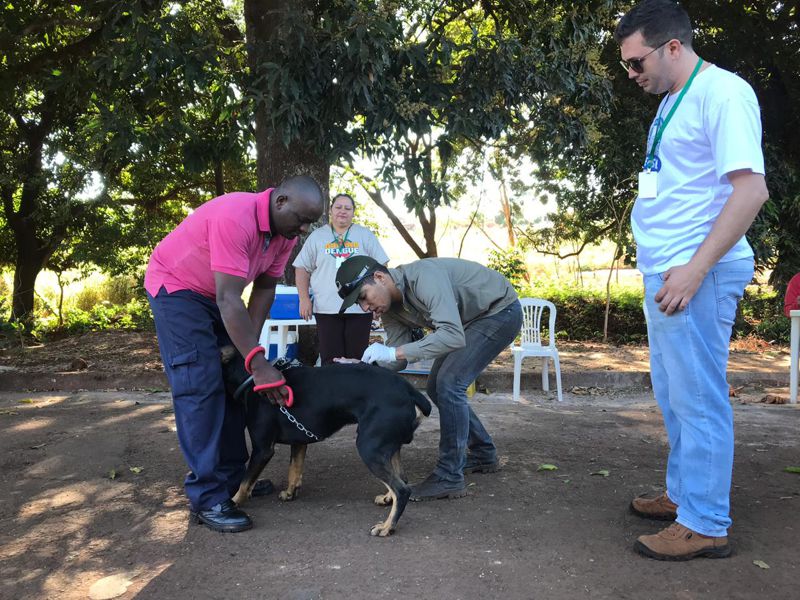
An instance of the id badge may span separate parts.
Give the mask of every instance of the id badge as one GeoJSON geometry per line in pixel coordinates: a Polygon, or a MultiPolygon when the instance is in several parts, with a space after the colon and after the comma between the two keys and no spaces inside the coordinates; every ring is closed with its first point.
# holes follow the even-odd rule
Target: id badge
{"type": "Polygon", "coordinates": [[[638,174],[638,196],[641,198],[656,198],[657,194],[657,182],[658,172],[649,171],[651,172],[643,171],[638,174]]]}

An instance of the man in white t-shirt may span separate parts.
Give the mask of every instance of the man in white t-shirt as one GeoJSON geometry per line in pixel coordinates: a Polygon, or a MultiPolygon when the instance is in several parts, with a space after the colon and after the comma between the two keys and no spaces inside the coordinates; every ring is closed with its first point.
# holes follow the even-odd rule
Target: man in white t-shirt
{"type": "Polygon", "coordinates": [[[670,444],[665,492],[654,498],[638,497],[630,505],[635,514],[645,517],[676,522],[658,533],[639,537],[634,548],[644,555],[661,560],[686,560],[700,556],[721,558],[731,554],[727,536],[733,456],[733,418],[726,376],[729,343],[738,301],[753,275],[753,253],[744,236],[768,195],[764,175],[759,105],[752,88],[738,76],[703,61],[692,49],[692,25],[686,12],[672,0],[644,0],[622,17],[615,33],[627,75],[647,93],[665,94],[649,133],[631,225],[637,244],[637,263],[643,275],[653,391],[662,412],[670,444]]]}

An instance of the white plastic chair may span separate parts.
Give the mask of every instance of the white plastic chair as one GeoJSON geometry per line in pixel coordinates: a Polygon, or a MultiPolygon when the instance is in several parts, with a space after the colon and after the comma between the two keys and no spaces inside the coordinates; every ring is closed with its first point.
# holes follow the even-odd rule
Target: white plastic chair
{"type": "Polygon", "coordinates": [[[556,309],[555,305],[547,300],[536,298],[519,298],[523,311],[523,322],[521,330],[521,345],[511,345],[511,350],[514,361],[513,402],[519,401],[522,360],[526,357],[543,357],[542,376],[543,391],[549,391],[549,379],[548,375],[549,359],[553,360],[556,379],[558,401],[563,401],[559,355],[555,345],[555,331],[556,309]],[[548,326],[549,336],[549,344],[542,345],[542,315],[546,308],[549,314],[548,326]]]}

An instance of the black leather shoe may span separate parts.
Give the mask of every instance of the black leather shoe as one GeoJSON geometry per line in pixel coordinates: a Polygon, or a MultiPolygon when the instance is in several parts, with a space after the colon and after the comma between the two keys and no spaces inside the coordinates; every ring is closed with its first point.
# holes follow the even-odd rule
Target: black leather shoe
{"type": "Polygon", "coordinates": [[[209,509],[191,512],[191,516],[196,523],[205,525],[214,531],[230,533],[244,531],[252,528],[252,521],[248,515],[237,507],[235,503],[229,499],[209,509]]]}
{"type": "Polygon", "coordinates": [[[260,497],[269,495],[273,493],[275,488],[271,480],[267,479],[257,480],[251,491],[251,497],[260,497]]]}

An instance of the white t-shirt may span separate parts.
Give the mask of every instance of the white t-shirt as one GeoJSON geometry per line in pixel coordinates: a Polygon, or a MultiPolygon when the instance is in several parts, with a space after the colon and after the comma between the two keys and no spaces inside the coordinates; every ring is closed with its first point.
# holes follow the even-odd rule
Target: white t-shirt
{"type": "MultiPolygon", "coordinates": [[[[661,165],[657,178],[657,196],[653,198],[637,198],[631,216],[633,233],[637,243],[637,266],[643,274],[661,273],[674,266],[687,264],[707,236],[733,189],[726,174],[736,170],[748,169],[756,173],[765,174],[761,140],[762,132],[759,106],[752,88],[739,76],[712,65],[698,73],[666,128],[656,153],[661,165]]],[[[680,92],[665,96],[650,129],[647,146],[649,151],[658,127],[677,99],[680,92]]],[[[725,262],[754,256],[744,236],[718,262],[725,262]]]]}
{"type": "MultiPolygon", "coordinates": [[[[321,314],[338,314],[342,301],[338,294],[335,282],[336,271],[343,261],[355,255],[364,255],[372,257],[381,264],[386,264],[389,259],[375,235],[369,229],[353,223],[341,242],[335,238],[330,225],[321,226],[312,232],[306,239],[301,250],[293,263],[294,267],[304,269],[311,274],[310,290],[313,295],[313,312],[321,314]]],[[[364,313],[358,305],[354,304],[344,312],[348,313],[364,313]]]]}

